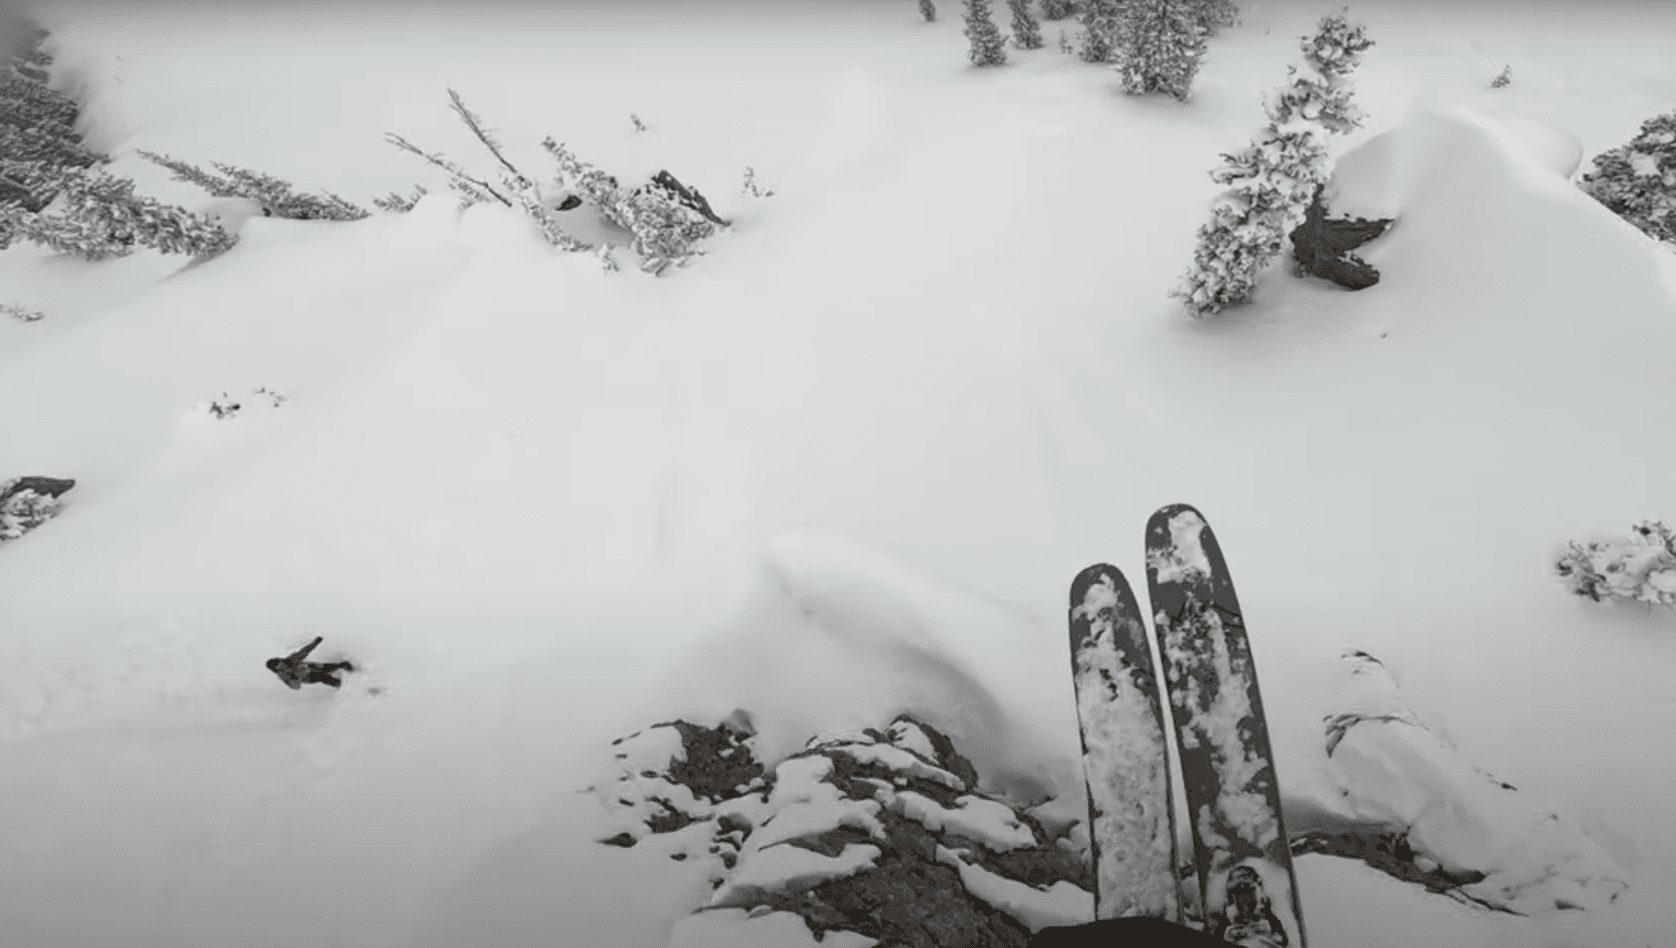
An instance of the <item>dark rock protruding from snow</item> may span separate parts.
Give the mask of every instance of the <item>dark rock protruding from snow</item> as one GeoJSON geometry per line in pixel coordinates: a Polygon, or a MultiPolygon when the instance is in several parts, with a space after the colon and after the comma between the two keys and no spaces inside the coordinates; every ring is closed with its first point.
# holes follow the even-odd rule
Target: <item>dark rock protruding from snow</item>
{"type": "Polygon", "coordinates": [[[1049,835],[1032,816],[976,789],[978,773],[944,733],[904,715],[883,728],[821,734],[767,772],[757,762],[748,725],[701,726],[679,721],[647,729],[617,743],[620,778],[602,796],[621,830],[602,842],[647,850],[707,869],[714,892],[707,906],[677,929],[671,945],[683,945],[683,925],[694,939],[731,911],[742,925],[795,916],[816,938],[867,939],[904,948],[1022,947],[1039,927],[1083,921],[1091,911],[1086,854],[1049,835]]]}
{"type": "Polygon", "coordinates": [[[1390,219],[1371,220],[1364,218],[1328,218],[1324,201],[1324,186],[1318,186],[1301,224],[1290,232],[1289,237],[1299,272],[1325,279],[1352,290],[1365,289],[1378,283],[1380,275],[1378,270],[1351,252],[1385,233],[1392,223],[1390,219]]]}
{"type": "Polygon", "coordinates": [[[60,497],[75,486],[75,480],[36,476],[28,476],[0,483],[0,542],[17,539],[57,515],[61,507],[60,497]]]}

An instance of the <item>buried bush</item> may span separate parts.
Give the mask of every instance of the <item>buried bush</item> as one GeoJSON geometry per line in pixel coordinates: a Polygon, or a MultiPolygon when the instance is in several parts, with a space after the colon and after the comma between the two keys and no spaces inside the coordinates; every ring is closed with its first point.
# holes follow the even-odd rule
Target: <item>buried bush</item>
{"type": "Polygon", "coordinates": [[[1607,540],[1572,543],[1555,564],[1559,575],[1567,579],[1575,593],[1598,602],[1611,597],[1663,605],[1676,605],[1676,533],[1659,520],[1638,523],[1628,534],[1607,540]]]}

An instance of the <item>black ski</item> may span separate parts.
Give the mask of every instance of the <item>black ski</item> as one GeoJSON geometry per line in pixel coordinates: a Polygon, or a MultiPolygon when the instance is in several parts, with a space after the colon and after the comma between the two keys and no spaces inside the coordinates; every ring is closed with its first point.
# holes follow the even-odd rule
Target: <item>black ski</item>
{"type": "Polygon", "coordinates": [[[1164,679],[1174,722],[1207,930],[1225,941],[1257,948],[1305,948],[1305,935],[1272,754],[1253,659],[1232,581],[1215,537],[1203,516],[1189,505],[1171,505],[1153,514],[1146,533],[1149,589],[1164,679]]]}
{"type": "Polygon", "coordinates": [[[1102,563],[1083,570],[1071,585],[1069,618],[1070,648],[1089,805],[1089,833],[1095,873],[1095,918],[1100,919],[1143,916],[1181,920],[1171,780],[1159,688],[1143,614],[1127,581],[1118,569],[1102,563]]]}

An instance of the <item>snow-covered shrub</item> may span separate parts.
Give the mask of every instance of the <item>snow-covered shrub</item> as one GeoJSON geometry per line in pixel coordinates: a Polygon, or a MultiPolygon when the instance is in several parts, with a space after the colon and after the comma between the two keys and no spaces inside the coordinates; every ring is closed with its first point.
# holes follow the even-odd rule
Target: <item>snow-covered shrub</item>
{"type": "Polygon", "coordinates": [[[639,133],[645,133],[649,128],[647,125],[637,113],[630,112],[629,117],[634,130],[639,133]]]}
{"type": "Polygon", "coordinates": [[[1646,120],[1629,143],[1595,157],[1593,170],[1584,175],[1580,184],[1584,191],[1618,215],[1656,240],[1676,244],[1676,110],[1646,120]]]}
{"type": "Polygon", "coordinates": [[[742,189],[742,193],[752,197],[762,198],[774,196],[775,192],[771,189],[762,187],[757,181],[755,168],[747,167],[744,172],[742,189]]]}
{"type": "Polygon", "coordinates": [[[0,207],[0,228],[10,227],[18,238],[93,260],[125,255],[140,247],[149,247],[166,254],[206,255],[223,252],[236,242],[236,237],[208,218],[134,193],[134,182],[110,174],[76,169],[60,177],[58,200],[40,213],[0,207]]]}
{"type": "Polygon", "coordinates": [[[1505,65],[1500,72],[1493,78],[1490,84],[1491,88],[1504,88],[1511,84],[1511,65],[1505,65]]]}
{"type": "Polygon", "coordinates": [[[1066,30],[1060,29],[1058,36],[1058,44],[1060,52],[1068,55],[1076,52],[1075,48],[1072,43],[1066,30]]]}
{"type": "Polygon", "coordinates": [[[325,192],[319,195],[296,192],[290,182],[259,171],[219,162],[211,162],[218,174],[168,156],[142,150],[137,154],[171,171],[173,179],[196,185],[214,197],[247,199],[259,204],[264,216],[293,220],[355,221],[368,217],[368,212],[336,194],[325,192]]]}
{"type": "Polygon", "coordinates": [[[1282,251],[1285,236],[1301,222],[1315,192],[1330,174],[1324,133],[1345,133],[1361,125],[1362,114],[1353,101],[1349,76],[1359,64],[1361,54],[1373,45],[1361,26],[1336,13],[1321,20],[1317,34],[1302,41],[1303,66],[1290,68],[1291,82],[1268,96],[1264,107],[1269,121],[1246,148],[1223,156],[1223,164],[1211,173],[1213,179],[1229,188],[1213,201],[1211,221],[1199,229],[1193,265],[1171,296],[1181,299],[1193,316],[1206,317],[1251,299],[1259,272],[1282,251]]]}
{"type": "Polygon", "coordinates": [[[776,765],[761,761],[748,716],[739,715],[713,728],[681,722],[656,726],[615,742],[616,777],[593,788],[613,817],[602,842],[689,865],[713,885],[707,903],[675,928],[672,944],[756,944],[744,930],[717,931],[718,909],[743,909],[745,920],[772,912],[793,913],[817,937],[918,948],[965,946],[1020,948],[1029,943],[1033,920],[1071,921],[1070,915],[1087,906],[1089,875],[1083,849],[1055,836],[1017,805],[978,790],[978,773],[945,734],[903,715],[884,728],[819,735],[776,765]]]}
{"type": "Polygon", "coordinates": [[[1676,532],[1659,521],[1647,521],[1634,526],[1629,534],[1605,541],[1573,542],[1556,563],[1557,572],[1569,581],[1574,592],[1598,602],[1606,598],[1619,598],[1664,605],[1676,605],[1676,532]]]}
{"type": "Polygon", "coordinates": [[[1006,63],[1005,39],[994,22],[990,0],[964,0],[964,34],[969,40],[968,57],[974,66],[996,66],[1006,63]]]}
{"type": "Polygon", "coordinates": [[[1073,15],[1076,11],[1076,5],[1075,0],[1042,0],[1042,14],[1045,19],[1053,21],[1063,20],[1073,15]]]}
{"type": "Polygon", "coordinates": [[[17,539],[56,516],[62,508],[61,495],[75,485],[75,481],[40,477],[25,477],[0,482],[0,542],[17,539]]]}
{"type": "Polygon", "coordinates": [[[1123,5],[1122,0],[1082,0],[1078,8],[1078,16],[1084,30],[1079,54],[1085,62],[1094,63],[1110,62],[1116,50],[1123,5]]]}
{"type": "Polygon", "coordinates": [[[23,322],[33,322],[43,320],[45,314],[41,311],[14,304],[6,304],[0,303],[0,314],[6,315],[23,322]]]}
{"type": "Polygon", "coordinates": [[[1022,49],[1040,49],[1044,43],[1040,29],[1040,25],[1030,7],[1031,0],[1008,0],[1011,13],[1011,23],[1014,42],[1022,49]]]}
{"type": "Polygon", "coordinates": [[[1118,68],[1125,92],[1138,95],[1161,91],[1181,100],[1187,99],[1205,51],[1200,0],[1128,0],[1122,11],[1122,26],[1119,32],[1120,51],[1118,68]]]}
{"type": "Polygon", "coordinates": [[[918,0],[918,8],[925,22],[934,22],[936,19],[937,11],[933,0],[918,0]]]}
{"type": "Polygon", "coordinates": [[[633,191],[624,190],[615,178],[578,156],[565,145],[549,137],[542,144],[558,166],[557,184],[598,210],[606,219],[631,235],[631,248],[642,257],[642,270],[659,274],[672,265],[682,264],[698,253],[697,244],[715,233],[717,226],[672,187],[655,180],[633,191]]]}

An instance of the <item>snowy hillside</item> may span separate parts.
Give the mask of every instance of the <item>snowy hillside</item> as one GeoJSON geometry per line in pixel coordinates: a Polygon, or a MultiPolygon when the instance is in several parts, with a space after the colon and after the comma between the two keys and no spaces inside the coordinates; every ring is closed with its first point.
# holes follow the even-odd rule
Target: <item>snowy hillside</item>
{"type": "Polygon", "coordinates": [[[46,312],[39,322],[0,317],[0,481],[29,474],[76,479],[59,517],[0,549],[0,944],[27,947],[598,945],[657,948],[710,892],[687,864],[598,845],[609,819],[589,787],[611,766],[610,739],[674,717],[711,720],[748,708],[770,765],[815,734],[914,716],[948,733],[997,793],[1072,815],[1084,804],[1063,610],[1070,577],[1102,560],[1141,576],[1142,526],[1159,505],[1190,501],[1214,522],[1250,625],[1283,788],[1299,825],[1341,809],[1322,720],[1336,712],[1345,646],[1377,654],[1436,737],[1583,832],[1629,879],[1610,906],[1516,917],[1429,894],[1345,859],[1302,857],[1298,877],[1313,948],[1445,945],[1673,947],[1667,893],[1676,890],[1676,613],[1573,597],[1552,571],[1564,544],[1676,513],[1676,256],[1587,197],[1567,177],[1676,101],[1676,8],[1655,4],[1356,4],[1375,45],[1355,80],[1368,127],[1336,140],[1335,206],[1397,221],[1361,251],[1383,280],[1359,294],[1271,268],[1253,305],[1193,322],[1169,298],[1216,187],[1204,173],[1261,124],[1257,94],[1276,85],[1323,7],[1245,0],[1242,23],[1213,38],[1190,102],[1124,96],[1108,70],[1046,45],[986,71],[969,67],[955,3],[928,25],[908,0],[675,5],[623,0],[610,5],[46,4],[57,84],[81,97],[86,138],[151,195],[230,218],[239,246],[197,267],[149,253],[92,264],[20,243],[0,253],[0,300],[46,312]],[[671,167],[734,222],[692,266],[657,278],[551,249],[516,210],[431,196],[413,210],[344,224],[247,218],[137,157],[137,148],[251,166],[358,200],[440,179],[381,139],[390,130],[461,156],[474,147],[446,107],[450,86],[487,117],[520,165],[546,172],[546,134],[627,175],[671,167]],[[340,691],[283,689],[261,665],[315,637],[361,666],[340,691]],[[773,197],[740,192],[748,166],[773,197]]]}

